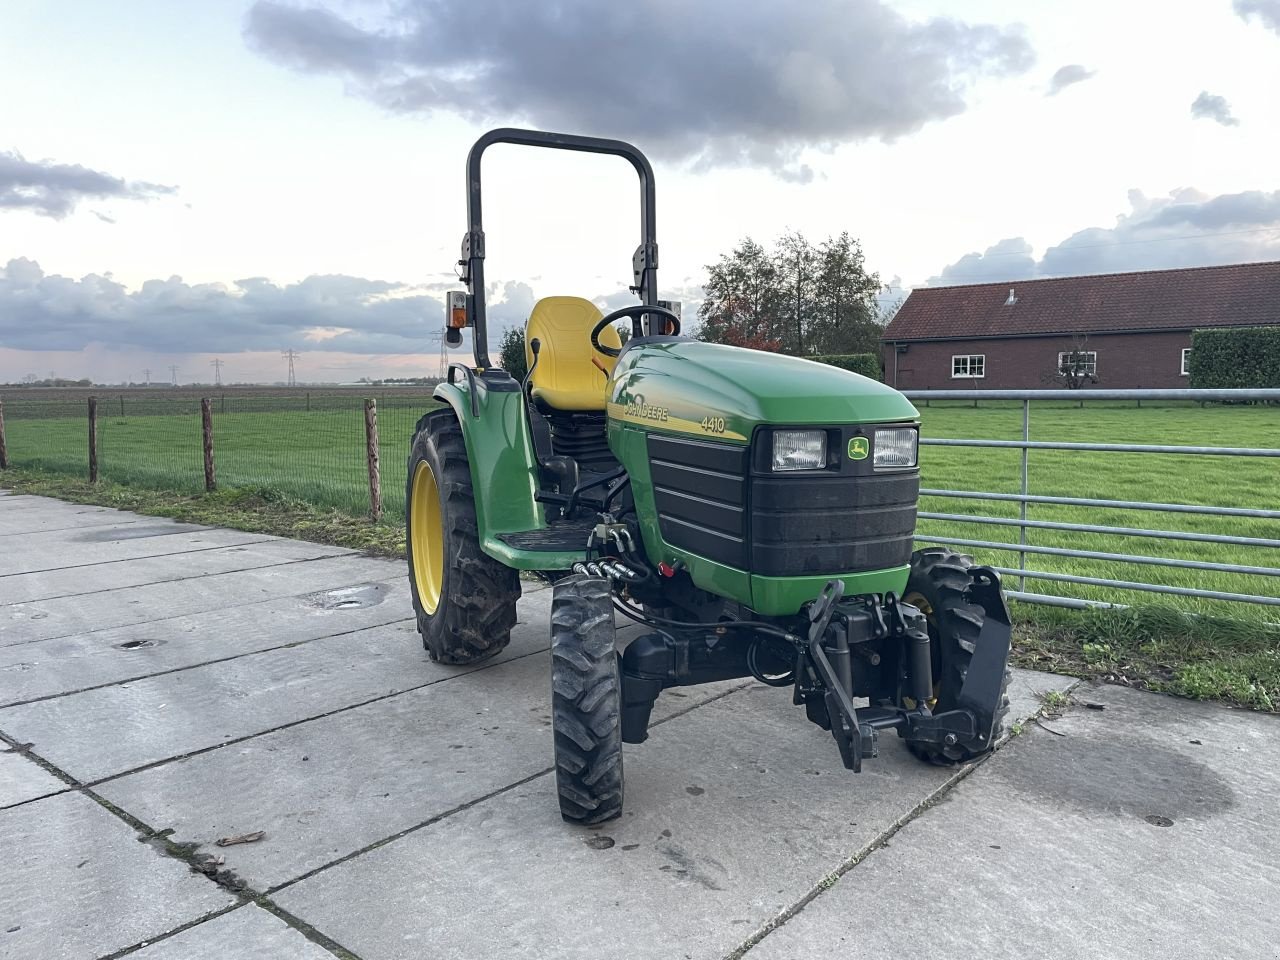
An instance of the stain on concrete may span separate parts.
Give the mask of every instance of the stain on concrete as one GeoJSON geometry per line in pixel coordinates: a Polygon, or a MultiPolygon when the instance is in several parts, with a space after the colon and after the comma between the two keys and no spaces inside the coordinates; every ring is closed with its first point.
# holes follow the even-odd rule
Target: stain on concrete
{"type": "MultiPolygon", "coordinates": [[[[1229,809],[1236,803],[1234,793],[1226,781],[1203,762],[1142,736],[1126,740],[1101,740],[1083,735],[1030,742],[1021,757],[1012,785],[1021,792],[1074,808],[1084,813],[1144,818],[1207,820],[1229,809]]],[[[1015,772],[1012,768],[1004,772],[1007,777],[1015,772]]]]}
{"type": "MultiPolygon", "coordinates": [[[[709,890],[720,891],[724,889],[701,865],[681,847],[672,843],[662,843],[657,846],[657,850],[662,856],[671,861],[671,864],[660,866],[660,871],[673,873],[678,876],[685,877],[698,883],[709,890]]],[[[706,864],[718,869],[721,873],[725,872],[723,865],[710,858],[706,858],[706,864]]]]}

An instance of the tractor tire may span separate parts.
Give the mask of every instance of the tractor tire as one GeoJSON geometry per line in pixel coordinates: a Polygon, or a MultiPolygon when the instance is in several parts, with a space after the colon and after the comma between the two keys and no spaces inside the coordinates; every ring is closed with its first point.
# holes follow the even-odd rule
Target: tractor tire
{"type": "MultiPolygon", "coordinates": [[[[934,714],[954,709],[985,620],[985,611],[982,606],[968,601],[965,596],[971,580],[972,557],[937,546],[917,551],[912,555],[909,579],[902,599],[919,607],[927,618],[933,658],[932,667],[935,693],[934,714]]],[[[991,743],[978,751],[967,745],[946,746],[908,742],[908,750],[920,759],[933,764],[946,765],[969,761],[989,751],[1003,734],[1005,717],[1009,706],[1008,688],[1012,673],[1006,666],[1000,706],[991,743]]]]}
{"type": "Polygon", "coordinates": [[[552,711],[556,777],[560,809],[564,821],[589,826],[619,817],[623,802],[623,762],[620,719],[621,683],[615,641],[611,585],[606,579],[576,574],[559,580],[553,587],[551,619],[552,711]]]}
{"type": "Polygon", "coordinates": [[[471,664],[496,655],[507,646],[516,618],[516,602],[520,595],[519,573],[487,555],[480,548],[471,474],[462,431],[451,409],[429,412],[417,422],[409,456],[406,495],[406,545],[410,587],[419,635],[431,660],[454,665],[471,664]]]}

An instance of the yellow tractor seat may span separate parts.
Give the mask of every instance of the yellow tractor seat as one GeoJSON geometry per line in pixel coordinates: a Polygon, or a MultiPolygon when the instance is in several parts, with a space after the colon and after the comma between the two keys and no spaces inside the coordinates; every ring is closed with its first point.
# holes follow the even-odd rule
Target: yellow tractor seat
{"type": "MultiPolygon", "coordinates": [[[[588,300],[576,297],[545,297],[536,303],[528,320],[525,335],[525,353],[528,367],[534,370],[532,377],[532,396],[555,409],[569,411],[604,410],[606,405],[605,386],[617,360],[595,350],[590,341],[591,330],[603,318],[600,310],[588,300]],[[530,343],[534,339],[540,340],[540,351],[536,369],[530,343]]],[[[617,330],[611,325],[604,328],[598,338],[602,345],[620,349],[621,343],[617,330]]]]}

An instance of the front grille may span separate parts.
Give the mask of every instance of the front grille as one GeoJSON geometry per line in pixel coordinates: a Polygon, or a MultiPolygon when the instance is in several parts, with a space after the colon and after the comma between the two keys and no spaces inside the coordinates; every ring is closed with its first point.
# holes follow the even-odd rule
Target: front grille
{"type": "MultiPolygon", "coordinates": [[[[648,449],[660,530],[666,543],[714,561],[763,576],[826,575],[885,569],[910,562],[919,488],[918,470],[876,473],[869,458],[859,462],[836,456],[826,470],[779,476],[769,471],[764,446],[772,442],[768,430],[761,430],[752,448],[725,443],[648,435],[648,449]]],[[[843,452],[861,427],[832,428],[831,450],[843,452]]]]}

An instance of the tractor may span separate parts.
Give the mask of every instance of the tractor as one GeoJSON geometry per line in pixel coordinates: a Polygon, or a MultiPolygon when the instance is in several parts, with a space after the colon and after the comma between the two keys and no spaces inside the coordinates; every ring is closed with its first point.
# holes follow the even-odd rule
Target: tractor
{"type": "Polygon", "coordinates": [[[645,742],[655,700],[667,688],[744,678],[791,691],[792,702],[834,738],[843,766],[855,772],[879,750],[879,734],[892,729],[922,761],[947,765],[972,760],[993,749],[1006,711],[1011,622],[997,573],[946,547],[913,551],[919,483],[917,410],[903,395],[879,382],[823,363],[693,339],[683,334],[679,304],[658,299],[655,188],[652,166],[637,148],[623,141],[502,128],[481,136],[466,158],[468,223],[457,271],[467,290],[446,295],[445,340],[456,348],[469,328],[475,363],[450,363],[433,396],[444,404],[418,420],[408,459],[406,510],[409,580],[419,633],[431,660],[468,665],[492,657],[509,643],[524,574],[551,583],[550,640],[552,727],[560,813],[571,824],[598,824],[620,815],[623,803],[623,745],[645,742]],[[640,242],[632,261],[636,303],[605,315],[588,299],[561,295],[538,300],[525,325],[527,376],[519,382],[488,358],[481,181],[481,155],[495,143],[613,155],[629,161],[640,181],[640,242]],[[646,628],[619,652],[615,613],[646,628]],[[629,322],[631,335],[624,345],[615,324],[629,322]]]}

